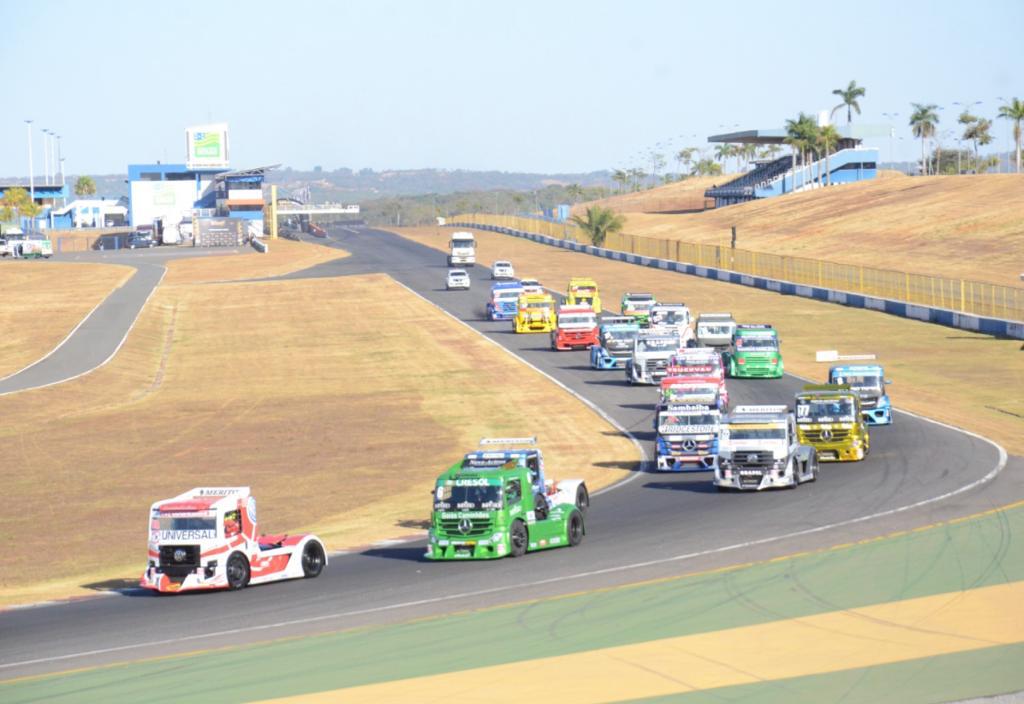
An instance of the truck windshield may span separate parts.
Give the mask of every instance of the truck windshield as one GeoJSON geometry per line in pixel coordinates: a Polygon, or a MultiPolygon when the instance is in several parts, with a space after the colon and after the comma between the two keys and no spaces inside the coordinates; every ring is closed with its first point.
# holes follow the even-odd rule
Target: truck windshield
{"type": "Polygon", "coordinates": [[[605,338],[612,340],[631,340],[637,337],[639,332],[637,329],[612,329],[605,331],[605,338]]]}
{"type": "Polygon", "coordinates": [[[859,391],[880,391],[882,386],[882,379],[880,375],[855,375],[853,376],[838,376],[834,378],[833,383],[838,384],[846,384],[859,391]]]}
{"type": "Polygon", "coordinates": [[[716,395],[719,389],[719,385],[701,384],[699,385],[691,384],[685,385],[673,385],[662,389],[663,397],[667,400],[684,397],[690,395],[698,395],[702,396],[711,395],[716,395]]]}
{"type": "Polygon", "coordinates": [[[551,303],[544,301],[530,301],[525,303],[525,305],[521,305],[521,307],[529,309],[549,309],[553,306],[551,303]]]}
{"type": "Polygon", "coordinates": [[[669,412],[662,412],[659,417],[659,433],[668,434],[679,432],[683,432],[682,428],[689,426],[715,426],[718,422],[718,416],[710,414],[680,414],[669,412]]]}
{"type": "Polygon", "coordinates": [[[679,349],[679,342],[677,338],[645,338],[637,340],[637,345],[638,351],[643,352],[661,352],[679,349]]]}
{"type": "Polygon", "coordinates": [[[654,304],[654,301],[628,301],[626,305],[626,310],[641,311],[649,311],[654,304]]]}
{"type": "Polygon", "coordinates": [[[749,351],[770,350],[774,350],[778,349],[778,340],[774,337],[738,337],[735,343],[737,350],[749,351]]]}
{"type": "Polygon", "coordinates": [[[757,428],[737,428],[728,430],[728,437],[734,440],[782,440],[786,439],[786,429],[782,427],[759,427],[757,428]]]}
{"type": "Polygon", "coordinates": [[[797,422],[853,422],[855,412],[853,400],[848,398],[841,399],[802,399],[798,400],[796,407],[797,422]]]}
{"type": "Polygon", "coordinates": [[[577,297],[593,297],[595,289],[591,287],[577,287],[572,290],[572,293],[577,297]]]}
{"type": "Polygon", "coordinates": [[[475,249],[475,240],[470,240],[455,239],[451,240],[451,249],[475,249]]]}
{"type": "Polygon", "coordinates": [[[486,484],[488,485],[460,486],[441,485],[436,488],[434,510],[439,511],[456,511],[493,510],[502,508],[502,491],[499,485],[486,484]]]}
{"type": "Polygon", "coordinates": [[[564,315],[560,316],[558,321],[560,326],[567,325],[580,326],[587,325],[592,327],[596,325],[596,318],[592,315],[579,314],[575,315],[564,315]]]}
{"type": "Polygon", "coordinates": [[[678,324],[687,324],[689,321],[689,316],[685,311],[669,310],[656,311],[652,313],[652,320],[655,324],[662,323],[671,325],[678,324]]]}
{"type": "Polygon", "coordinates": [[[700,335],[724,335],[730,333],[730,326],[722,324],[720,325],[702,324],[697,327],[700,335]]]}
{"type": "Polygon", "coordinates": [[[501,300],[517,300],[521,292],[521,291],[512,289],[514,290],[502,290],[498,291],[495,295],[496,299],[501,300]]]}
{"type": "Polygon", "coordinates": [[[162,531],[216,531],[216,516],[208,514],[181,514],[163,515],[159,515],[159,529],[162,531]]]}

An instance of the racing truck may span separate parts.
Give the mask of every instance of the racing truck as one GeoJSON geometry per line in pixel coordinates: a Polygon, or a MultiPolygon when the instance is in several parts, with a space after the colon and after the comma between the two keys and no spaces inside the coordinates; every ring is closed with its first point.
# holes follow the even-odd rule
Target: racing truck
{"type": "Polygon", "coordinates": [[[656,423],[656,468],[660,471],[702,471],[715,468],[717,464],[718,438],[722,414],[718,409],[702,405],[669,405],[658,411],[656,423]]]}
{"type": "Polygon", "coordinates": [[[517,312],[513,322],[513,329],[515,333],[551,333],[556,327],[555,313],[555,303],[553,297],[546,293],[524,293],[519,296],[517,303],[517,312]]]}
{"type": "Polygon", "coordinates": [[[648,318],[650,310],[657,302],[655,296],[649,293],[641,293],[625,292],[622,296],[620,304],[620,309],[621,315],[634,317],[640,325],[645,326],[648,324],[648,318]]]}
{"type": "Polygon", "coordinates": [[[486,315],[489,320],[510,320],[515,318],[518,308],[518,299],[523,291],[522,286],[517,282],[500,282],[491,286],[491,297],[486,306],[486,315]]]}
{"type": "Polygon", "coordinates": [[[720,353],[716,349],[699,347],[680,350],[669,358],[666,374],[670,377],[695,377],[715,380],[719,387],[719,394],[724,407],[728,407],[729,397],[723,366],[720,353]]]}
{"type": "Polygon", "coordinates": [[[878,365],[845,365],[831,367],[829,373],[829,384],[846,384],[860,396],[862,417],[870,425],[892,424],[893,420],[891,403],[884,386],[891,384],[891,380],[885,378],[883,366],[878,365]]]}
{"type": "Polygon", "coordinates": [[[640,329],[638,324],[633,317],[625,316],[611,316],[603,318],[599,331],[599,340],[597,344],[590,348],[590,364],[592,368],[604,370],[624,368],[632,353],[633,341],[638,335],[640,329]]]}
{"type": "Polygon", "coordinates": [[[601,313],[600,298],[597,284],[592,278],[586,277],[572,277],[569,282],[567,290],[566,300],[566,304],[571,305],[589,305],[595,313],[601,313]]]}
{"type": "Polygon", "coordinates": [[[630,359],[626,362],[625,371],[627,382],[631,384],[656,384],[667,375],[667,364],[670,357],[680,349],[681,341],[677,332],[662,332],[650,330],[642,330],[634,340],[630,359]]]}
{"type": "Polygon", "coordinates": [[[473,233],[462,231],[452,232],[449,243],[449,254],[447,258],[447,263],[449,267],[459,265],[470,267],[474,266],[476,259],[475,254],[476,242],[473,233]]]}
{"type": "Polygon", "coordinates": [[[559,306],[557,320],[557,329],[551,333],[551,346],[553,350],[564,351],[576,349],[586,349],[598,344],[598,334],[597,315],[588,304],[559,306]]]}
{"type": "Polygon", "coordinates": [[[815,481],[819,472],[818,458],[814,447],[800,443],[796,433],[794,416],[786,406],[738,406],[724,419],[719,432],[718,465],[714,472],[713,483],[719,491],[735,490],[760,490],[774,488],[797,487],[800,483],[815,481]]]}
{"type": "Polygon", "coordinates": [[[718,378],[712,377],[690,376],[682,377],[667,376],[660,381],[659,396],[659,402],[656,408],[659,413],[662,408],[672,405],[699,405],[714,408],[720,411],[727,411],[727,405],[721,394],[722,387],[718,378]]]}
{"type": "Polygon", "coordinates": [[[847,385],[826,384],[822,385],[806,385],[795,397],[797,436],[801,443],[814,446],[820,461],[858,461],[864,459],[870,449],[870,438],[861,412],[859,395],[847,385]]]}
{"type": "Polygon", "coordinates": [[[687,346],[695,343],[695,336],[691,324],[691,314],[689,308],[683,303],[657,302],[649,311],[649,325],[654,328],[678,330],[683,344],[687,346]]]}
{"type": "Polygon", "coordinates": [[[426,557],[433,560],[491,559],[507,556],[518,557],[529,551],[578,545],[584,537],[584,517],[589,506],[589,494],[583,479],[555,481],[545,479],[542,453],[536,446],[536,438],[484,438],[480,443],[485,449],[469,453],[438,477],[433,494],[433,505],[426,557]]]}
{"type": "Polygon", "coordinates": [[[736,326],[729,347],[722,353],[727,376],[741,378],[781,378],[785,372],[777,332],[770,324],[745,324],[736,326]]]}
{"type": "Polygon", "coordinates": [[[256,504],[249,487],[198,487],[173,498],[156,502],[151,505],[148,548],[148,565],[139,581],[141,587],[164,593],[217,589],[239,590],[249,585],[302,577],[313,578],[319,575],[328,562],[325,547],[319,538],[311,534],[258,535],[256,504]]]}
{"type": "Polygon", "coordinates": [[[729,346],[737,324],[730,313],[703,313],[698,316],[696,323],[696,340],[698,345],[705,347],[725,348],[729,346]]]}

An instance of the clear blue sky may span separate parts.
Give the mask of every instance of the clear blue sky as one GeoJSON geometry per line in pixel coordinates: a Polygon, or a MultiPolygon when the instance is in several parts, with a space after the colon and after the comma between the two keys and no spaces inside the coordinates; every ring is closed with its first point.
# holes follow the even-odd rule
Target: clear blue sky
{"type": "MultiPolygon", "coordinates": [[[[298,168],[454,168],[554,172],[584,171],[636,164],[660,142],[664,151],[705,143],[709,134],[740,128],[778,127],[799,111],[816,112],[837,103],[830,91],[854,79],[868,91],[855,122],[882,123],[882,112],[899,112],[895,157],[911,160],[920,151],[905,124],[911,101],[942,105],[940,129],[955,127],[956,101],[983,101],[980,113],[994,118],[998,97],[1024,96],[1024,0],[857,0],[845,2],[581,1],[453,2],[449,1],[269,2],[77,2],[0,0],[5,106],[0,117],[0,176],[27,175],[26,117],[34,119],[36,175],[42,173],[41,126],[61,134],[68,173],[124,173],[127,163],[184,161],[184,127],[210,121],[230,123],[233,167],[281,163],[298,168]]],[[[1004,121],[997,121],[995,133],[1004,149],[1010,132],[1004,121]]],[[[888,140],[877,141],[888,159],[888,140]]]]}

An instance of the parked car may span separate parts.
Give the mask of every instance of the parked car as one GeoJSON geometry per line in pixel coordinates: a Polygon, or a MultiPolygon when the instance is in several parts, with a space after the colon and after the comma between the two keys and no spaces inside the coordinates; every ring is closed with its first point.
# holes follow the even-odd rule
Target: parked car
{"type": "Polygon", "coordinates": [[[142,248],[151,248],[155,246],[155,242],[151,234],[137,231],[130,234],[126,239],[125,246],[131,249],[142,248]]]}

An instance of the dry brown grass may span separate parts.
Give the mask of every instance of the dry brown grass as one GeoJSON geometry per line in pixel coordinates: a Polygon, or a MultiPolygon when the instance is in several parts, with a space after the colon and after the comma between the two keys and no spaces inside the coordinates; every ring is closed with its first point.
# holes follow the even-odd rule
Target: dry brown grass
{"type": "MultiPolygon", "coordinates": [[[[519,276],[532,276],[560,291],[571,276],[593,276],[601,287],[602,300],[607,308],[616,309],[623,290],[648,290],[667,300],[685,300],[693,311],[730,311],[742,322],[770,322],[779,329],[787,371],[812,379],[822,379],[828,367],[814,362],[815,350],[837,349],[842,353],[875,353],[895,382],[890,391],[896,406],[978,432],[1003,444],[1011,453],[1024,454],[1024,356],[1020,341],[1006,340],[874,312],[772,293],[578,254],[495,233],[477,231],[480,262],[511,259],[519,276]]],[[[402,235],[444,251],[450,231],[438,228],[400,229],[402,235]]]]}
{"type": "Polygon", "coordinates": [[[175,261],[169,268],[165,282],[170,284],[196,283],[274,277],[301,270],[323,262],[348,256],[346,252],[309,243],[279,239],[268,241],[268,253],[262,254],[247,248],[237,255],[205,256],[175,261]]]}
{"type": "MultiPolygon", "coordinates": [[[[711,244],[729,244],[731,225],[738,228],[738,247],[754,251],[813,258],[917,273],[992,282],[1010,286],[1020,286],[1019,276],[1024,267],[1024,176],[991,174],[975,176],[938,176],[914,178],[895,176],[746,203],[700,213],[676,215],[629,214],[625,233],[711,244]]],[[[648,192],[653,199],[657,190],[648,192]]]]}
{"type": "Polygon", "coordinates": [[[84,584],[135,579],[145,562],[144,526],[149,503],[198,485],[250,485],[259,498],[263,528],[274,531],[317,530],[333,549],[419,532],[430,512],[426,490],[439,472],[485,435],[538,433],[554,476],[582,476],[596,489],[627,475],[608,462],[627,466],[639,460],[630,442],[611,433],[608,424],[552,383],[382,275],[312,280],[226,283],[221,285],[163,284],[154,295],[120,353],[107,367],[65,385],[0,398],[0,475],[7,505],[19,510],[0,512],[0,536],[6,546],[0,570],[0,604],[87,593],[84,584]],[[104,563],[81,566],[82,554],[99,556],[104,563]]]}
{"type": "Polygon", "coordinates": [[[596,205],[609,208],[621,213],[646,213],[686,210],[701,210],[704,206],[704,191],[717,183],[722,183],[730,177],[717,176],[713,177],[694,177],[678,182],[643,191],[617,194],[604,198],[575,205],[572,210],[573,214],[580,214],[588,207],[596,205]]]}
{"type": "Polygon", "coordinates": [[[0,378],[16,372],[47,354],[99,303],[112,291],[123,284],[135,271],[130,267],[102,264],[78,264],[25,261],[3,261],[0,267],[0,378]]]}

